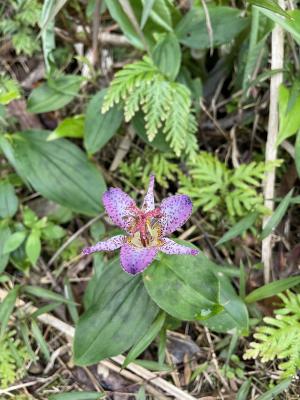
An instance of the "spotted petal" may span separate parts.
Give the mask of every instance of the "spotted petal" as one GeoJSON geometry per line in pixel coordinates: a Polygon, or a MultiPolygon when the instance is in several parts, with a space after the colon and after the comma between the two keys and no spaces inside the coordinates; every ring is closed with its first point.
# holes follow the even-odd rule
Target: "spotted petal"
{"type": "Polygon", "coordinates": [[[105,241],[98,242],[95,246],[88,247],[84,249],[83,249],[82,253],[86,255],[96,252],[105,251],[112,251],[117,249],[121,247],[123,244],[126,238],[126,236],[122,235],[117,235],[105,241]]]}
{"type": "Polygon", "coordinates": [[[192,212],[192,203],[189,197],[185,195],[175,195],[167,198],[162,201],[160,208],[162,215],[160,220],[160,224],[162,229],[162,236],[170,234],[179,228],[187,221],[190,216],[192,212]]]}
{"type": "Polygon", "coordinates": [[[157,247],[145,247],[139,248],[127,243],[122,246],[120,254],[120,260],[122,268],[128,273],[134,275],[140,273],[148,267],[155,257],[158,251],[157,247]]]}
{"type": "Polygon", "coordinates": [[[132,217],[130,214],[129,208],[135,205],[135,201],[128,195],[118,188],[111,188],[105,192],[102,198],[103,203],[107,213],[110,217],[114,224],[120,227],[128,232],[132,223],[132,217]]]}
{"type": "Polygon", "coordinates": [[[167,254],[179,254],[192,255],[196,255],[200,252],[197,249],[185,246],[177,243],[170,239],[164,238],[163,240],[164,244],[158,249],[161,251],[167,254]]]}
{"type": "Polygon", "coordinates": [[[154,175],[151,175],[150,177],[148,189],[143,203],[142,209],[146,212],[154,210],[155,206],[154,195],[154,183],[155,179],[154,175]]]}

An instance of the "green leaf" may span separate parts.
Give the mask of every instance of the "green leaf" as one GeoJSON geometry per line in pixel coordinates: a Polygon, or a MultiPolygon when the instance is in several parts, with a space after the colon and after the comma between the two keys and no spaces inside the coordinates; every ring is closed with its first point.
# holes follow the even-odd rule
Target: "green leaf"
{"type": "Polygon", "coordinates": [[[241,386],[237,394],[236,400],[247,400],[248,398],[248,394],[250,390],[252,382],[251,379],[247,379],[241,386]]]}
{"type": "Polygon", "coordinates": [[[50,359],[50,354],[48,346],[46,341],[44,338],[42,333],[35,320],[32,320],[31,323],[31,330],[32,334],[34,337],[44,356],[47,361],[50,359]]]}
{"type": "Polygon", "coordinates": [[[228,241],[241,235],[254,224],[257,219],[260,213],[254,212],[248,215],[242,219],[226,232],[219,240],[216,244],[217,246],[223,244],[228,241]]]}
{"type": "Polygon", "coordinates": [[[48,300],[52,300],[56,302],[70,304],[74,304],[73,301],[67,299],[61,295],[52,291],[38,286],[27,285],[22,287],[22,291],[27,294],[40,298],[48,300]]]}
{"type": "Polygon", "coordinates": [[[293,135],[299,130],[300,126],[300,99],[299,93],[291,107],[290,101],[292,92],[293,91],[286,88],[285,86],[281,85],[279,89],[279,115],[280,119],[278,136],[276,143],[278,146],[283,141],[289,137],[293,135]]]}
{"type": "Polygon", "coordinates": [[[292,197],[294,188],[292,189],[282,200],[268,221],[261,234],[261,239],[263,239],[270,235],[272,232],[278,225],[281,221],[285,214],[291,202],[292,197]]]}
{"type": "Polygon", "coordinates": [[[281,18],[283,17],[272,11],[268,10],[264,8],[260,8],[260,11],[274,22],[278,24],[285,30],[291,34],[298,44],[300,44],[300,11],[299,9],[290,11],[287,12],[290,18],[289,19],[285,18],[281,18]]]}
{"type": "MultiPolygon", "coordinates": [[[[240,18],[241,11],[230,7],[220,6],[217,7],[213,6],[208,8],[213,34],[213,46],[216,47],[229,42],[235,38],[242,30],[246,28],[249,22],[248,18],[240,18]]],[[[175,31],[180,43],[195,49],[205,49],[210,48],[211,45],[207,27],[205,12],[202,8],[192,8],[180,21],[176,27],[175,31]]]]}
{"type": "Polygon", "coordinates": [[[136,364],[147,369],[151,371],[156,371],[171,372],[172,370],[172,369],[169,365],[163,364],[161,364],[157,362],[149,360],[144,360],[136,359],[135,361],[135,365],[136,364]]]}
{"type": "Polygon", "coordinates": [[[143,3],[143,8],[141,20],[140,25],[140,26],[142,30],[147,21],[150,15],[152,8],[154,4],[155,0],[147,0],[147,1],[143,3]]]}
{"type": "Polygon", "coordinates": [[[48,224],[42,231],[42,237],[48,240],[52,240],[59,239],[63,238],[66,234],[65,230],[60,226],[52,223],[48,223],[48,224]]]}
{"type": "Polygon", "coordinates": [[[86,392],[84,391],[78,392],[72,391],[74,392],[63,393],[57,394],[53,394],[49,396],[49,400],[97,400],[102,398],[106,395],[105,394],[97,392],[86,392]]]}
{"type": "Polygon", "coordinates": [[[125,351],[137,342],[147,332],[157,313],[158,309],[146,292],[142,280],[140,276],[133,277],[125,273],[121,268],[118,260],[113,260],[106,268],[96,285],[97,290],[94,294],[93,303],[80,318],[75,331],[74,350],[75,363],[78,365],[90,365],[108,357],[117,355],[125,351]]]}
{"type": "Polygon", "coordinates": [[[159,69],[161,73],[162,73],[171,80],[175,80],[178,74],[180,68],[181,62],[181,51],[179,43],[177,38],[174,33],[169,33],[164,35],[162,39],[158,42],[153,51],[153,60],[159,69]]]}
{"type": "Polygon", "coordinates": [[[283,9],[281,8],[277,2],[278,1],[272,0],[248,0],[249,3],[260,8],[263,8],[275,13],[283,16],[289,19],[291,19],[290,15],[283,9]]]}
{"type": "Polygon", "coordinates": [[[156,337],[162,328],[163,325],[165,321],[166,315],[162,311],[153,323],[149,328],[145,335],[140,339],[138,343],[135,344],[129,352],[125,359],[123,363],[122,368],[125,368],[139,356],[152,342],[156,337]]]}
{"type": "Polygon", "coordinates": [[[41,242],[40,237],[41,233],[40,230],[36,229],[32,230],[28,237],[26,241],[25,247],[25,251],[28,258],[32,265],[35,266],[41,252],[41,242]]]}
{"type": "Polygon", "coordinates": [[[79,317],[77,309],[75,302],[74,296],[73,294],[71,285],[69,280],[68,277],[65,277],[64,282],[64,291],[66,299],[70,300],[73,304],[67,304],[68,310],[73,322],[76,324],[78,321],[79,317]]]}
{"type": "Polygon", "coordinates": [[[84,132],[84,121],[85,119],[83,115],[75,115],[77,116],[66,118],[60,122],[54,131],[48,136],[47,141],[55,140],[56,139],[65,137],[78,138],[83,138],[84,132]]]}
{"type": "Polygon", "coordinates": [[[257,400],[273,400],[278,395],[283,392],[288,388],[292,381],[292,379],[286,379],[284,380],[263,394],[258,397],[257,400]]]}
{"type": "Polygon", "coordinates": [[[104,114],[101,111],[104,98],[107,92],[107,89],[103,89],[94,96],[92,98],[88,104],[86,112],[86,116],[84,130],[84,144],[88,153],[92,154],[98,151],[109,141],[119,128],[123,119],[123,113],[121,108],[118,104],[114,106],[104,114]]]}
{"type": "Polygon", "coordinates": [[[106,188],[105,183],[99,171],[87,159],[85,154],[75,145],[65,139],[61,139],[51,142],[47,142],[48,131],[25,131],[20,134],[14,135],[14,155],[17,160],[17,167],[24,173],[34,189],[40,193],[45,197],[77,212],[89,215],[97,215],[101,210],[100,200],[106,188]]]}
{"type": "Polygon", "coordinates": [[[49,80],[38,87],[32,91],[28,99],[27,107],[29,112],[36,113],[42,113],[57,110],[63,107],[72,101],[74,97],[78,94],[82,80],[82,77],[74,75],[66,75],[55,80],[53,79],[49,80]]]}
{"type": "Polygon", "coordinates": [[[18,199],[15,193],[14,187],[8,182],[6,181],[1,181],[0,184],[0,218],[10,218],[14,216],[17,211],[18,207],[18,199]]]}
{"type": "Polygon", "coordinates": [[[26,232],[24,231],[19,231],[21,232],[16,232],[10,235],[8,239],[6,241],[3,247],[3,253],[5,254],[10,253],[20,247],[20,246],[23,242],[24,241],[26,236],[26,232]]]}
{"type": "Polygon", "coordinates": [[[296,140],[295,143],[295,163],[298,176],[299,178],[300,174],[300,129],[297,134],[296,140]]]}
{"type": "Polygon", "coordinates": [[[9,292],[0,304],[0,322],[1,326],[0,331],[0,336],[2,337],[5,331],[11,314],[12,314],[18,294],[20,289],[19,285],[17,285],[11,290],[9,292]]]}
{"type": "Polygon", "coordinates": [[[293,287],[299,284],[300,284],[300,276],[293,276],[295,277],[290,277],[283,279],[277,280],[262,286],[254,290],[244,298],[247,303],[251,303],[259,301],[266,298],[271,297],[277,294],[293,287]]]}
{"type": "Polygon", "coordinates": [[[179,255],[166,255],[162,254],[159,260],[154,261],[150,267],[145,271],[143,275],[145,286],[149,294],[156,303],[165,311],[176,318],[184,320],[200,320],[220,311],[219,298],[219,287],[218,280],[210,269],[210,261],[201,254],[197,256],[179,255]]]}
{"type": "Polygon", "coordinates": [[[19,86],[17,82],[11,79],[7,79],[3,78],[0,83],[0,103],[1,105],[5,105],[9,104],[13,100],[21,98],[21,96],[19,86]]]}
{"type": "Polygon", "coordinates": [[[247,308],[245,304],[241,298],[237,295],[230,282],[230,281],[225,274],[221,272],[216,273],[220,282],[220,302],[223,306],[224,310],[218,314],[201,323],[206,326],[210,329],[217,332],[223,332],[225,333],[231,330],[235,329],[242,334],[248,334],[248,329],[249,321],[247,308]]]}
{"type": "Polygon", "coordinates": [[[4,253],[4,247],[11,234],[9,227],[0,224],[0,273],[2,273],[5,269],[7,265],[9,258],[9,253],[4,253]]]}
{"type": "Polygon", "coordinates": [[[63,7],[67,2],[69,0],[45,0],[43,4],[43,8],[42,15],[40,26],[42,30],[46,28],[50,22],[52,22],[58,13],[63,7]]]}
{"type": "MultiPolygon", "coordinates": [[[[170,7],[170,2],[167,0],[155,0],[152,8],[150,14],[150,18],[160,27],[169,32],[173,31],[172,24],[172,19],[170,7]]],[[[143,5],[144,4],[150,0],[142,0],[143,5]]]]}

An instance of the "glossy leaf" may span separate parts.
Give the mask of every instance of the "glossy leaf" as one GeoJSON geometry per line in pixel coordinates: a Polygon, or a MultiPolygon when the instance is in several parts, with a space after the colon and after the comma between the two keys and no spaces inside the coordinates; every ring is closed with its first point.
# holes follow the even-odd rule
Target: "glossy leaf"
{"type": "Polygon", "coordinates": [[[87,151],[92,154],[99,150],[109,141],[119,128],[123,119],[123,113],[120,106],[113,106],[110,110],[103,114],[101,112],[104,98],[107,90],[103,89],[94,96],[93,96],[88,105],[86,113],[84,132],[84,144],[87,151]]]}
{"type": "Polygon", "coordinates": [[[65,137],[78,138],[82,138],[84,134],[84,120],[85,120],[83,115],[75,115],[77,116],[66,118],[60,122],[54,131],[48,136],[47,141],[49,141],[65,137]]]}
{"type": "MultiPolygon", "coordinates": [[[[208,9],[213,32],[213,46],[216,47],[229,42],[235,38],[241,31],[247,27],[249,19],[240,17],[241,13],[240,10],[229,7],[221,6],[217,7],[209,7],[208,9]]],[[[180,21],[176,27],[175,31],[180,43],[195,49],[206,49],[211,47],[210,39],[207,28],[205,12],[202,8],[192,8],[180,21]]]]}
{"type": "Polygon", "coordinates": [[[125,368],[139,356],[152,342],[156,337],[162,328],[165,321],[166,316],[165,313],[161,313],[149,328],[145,335],[135,344],[129,352],[125,359],[122,367],[125,368]]]}
{"type": "Polygon", "coordinates": [[[167,34],[158,42],[153,51],[153,60],[154,62],[162,73],[171,80],[175,80],[180,68],[181,62],[181,51],[179,43],[177,37],[172,33],[167,34]]]}
{"type": "Polygon", "coordinates": [[[220,245],[241,235],[248,229],[252,226],[253,226],[259,215],[257,212],[253,212],[248,215],[238,222],[223,235],[216,244],[216,245],[220,245]]]}
{"type": "Polygon", "coordinates": [[[42,113],[57,110],[63,107],[72,101],[74,97],[78,94],[82,80],[81,76],[71,75],[66,75],[55,80],[53,79],[46,81],[48,82],[43,83],[32,91],[28,99],[27,107],[29,112],[36,113],[42,113]]]}
{"type": "Polygon", "coordinates": [[[87,159],[85,154],[75,145],[65,139],[61,139],[50,142],[47,142],[48,131],[26,131],[12,137],[15,138],[13,150],[17,163],[18,170],[21,169],[35,190],[39,192],[45,197],[77,212],[90,215],[97,215],[101,209],[100,200],[106,188],[104,181],[99,171],[87,159]]]}
{"type": "Polygon", "coordinates": [[[6,181],[1,181],[0,184],[0,218],[10,218],[14,216],[17,211],[18,207],[18,199],[15,193],[14,187],[8,182],[6,181]]]}
{"type": "Polygon", "coordinates": [[[53,394],[49,396],[49,400],[97,400],[102,398],[107,395],[97,392],[88,392],[84,391],[78,392],[73,391],[71,392],[65,393],[53,394]]]}
{"type": "Polygon", "coordinates": [[[289,206],[290,205],[293,193],[293,188],[282,200],[268,221],[261,234],[261,239],[263,239],[270,235],[272,232],[278,225],[279,224],[286,213],[289,206]]]}
{"type": "Polygon", "coordinates": [[[6,254],[7,254],[19,248],[24,241],[26,236],[26,232],[24,231],[19,231],[21,232],[16,232],[10,235],[8,239],[6,241],[3,247],[3,253],[6,254]]]}
{"type": "Polygon", "coordinates": [[[244,298],[247,303],[252,303],[275,295],[293,287],[299,284],[300,284],[300,276],[293,276],[295,277],[290,277],[283,279],[277,280],[262,286],[254,290],[244,298]]]}
{"type": "Polygon", "coordinates": [[[11,290],[9,292],[0,304],[0,327],[1,325],[0,332],[0,336],[4,336],[3,335],[5,331],[11,314],[12,314],[15,304],[19,291],[19,286],[16,286],[11,290]]]}
{"type": "Polygon", "coordinates": [[[176,318],[184,320],[198,320],[206,318],[220,310],[219,301],[219,287],[218,280],[210,268],[210,261],[201,254],[197,256],[179,255],[166,255],[162,254],[159,260],[154,261],[152,265],[144,272],[143,276],[146,288],[149,294],[156,303],[165,311],[176,318]]]}
{"type": "Polygon", "coordinates": [[[236,330],[242,334],[247,334],[249,322],[248,313],[246,306],[242,299],[237,295],[230,282],[227,276],[221,272],[218,272],[217,275],[219,279],[220,283],[220,303],[223,305],[224,309],[222,312],[214,316],[209,319],[201,322],[210,329],[217,332],[223,332],[225,333],[229,331],[236,330]]]}
{"type": "Polygon", "coordinates": [[[145,335],[159,310],[147,293],[144,287],[143,282],[140,276],[133,277],[125,273],[121,268],[118,260],[114,260],[106,266],[105,271],[97,282],[97,287],[92,300],[92,304],[80,318],[75,331],[74,350],[75,363],[78,365],[88,365],[93,364],[105,358],[117,355],[125,351],[133,345],[145,335]]]}

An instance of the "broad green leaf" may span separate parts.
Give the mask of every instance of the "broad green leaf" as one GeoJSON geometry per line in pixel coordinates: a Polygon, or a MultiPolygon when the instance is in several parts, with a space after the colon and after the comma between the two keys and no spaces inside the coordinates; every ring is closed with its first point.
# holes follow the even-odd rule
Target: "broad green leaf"
{"type": "Polygon", "coordinates": [[[293,135],[299,130],[300,126],[300,93],[298,93],[298,96],[291,106],[290,101],[292,91],[288,89],[282,84],[279,89],[279,115],[280,119],[279,124],[279,130],[277,140],[276,142],[278,146],[283,141],[289,137],[293,135]]]}
{"type": "Polygon", "coordinates": [[[9,253],[4,253],[4,247],[11,234],[9,227],[0,224],[0,273],[2,273],[5,269],[7,265],[9,258],[9,253]]]}
{"type": "Polygon", "coordinates": [[[300,276],[293,276],[295,277],[290,277],[283,279],[277,280],[262,286],[254,290],[244,298],[247,303],[252,303],[275,295],[293,287],[299,284],[300,284],[300,276]]]}
{"type": "MultiPolygon", "coordinates": [[[[242,11],[230,7],[220,6],[217,7],[213,6],[208,8],[213,32],[213,46],[217,47],[223,44],[228,43],[236,37],[241,31],[247,27],[249,22],[248,18],[244,18],[240,17],[242,11]]],[[[175,31],[180,43],[192,48],[199,49],[203,49],[210,48],[210,39],[207,28],[205,12],[202,8],[192,8],[180,21],[176,27],[175,31]]]]}
{"type": "Polygon", "coordinates": [[[84,391],[78,392],[72,391],[72,392],[56,394],[53,394],[49,396],[49,400],[97,400],[102,398],[106,396],[105,394],[97,392],[88,392],[84,391]]]}
{"type": "Polygon", "coordinates": [[[84,130],[84,144],[87,152],[93,154],[99,150],[109,141],[119,128],[123,119],[123,113],[121,107],[116,105],[104,114],[101,113],[104,98],[106,94],[107,90],[103,89],[94,96],[92,98],[88,104],[85,121],[84,130]]]}
{"type": "Polygon", "coordinates": [[[63,238],[66,234],[65,230],[60,226],[52,223],[48,223],[46,227],[42,230],[42,237],[48,240],[59,239],[63,238]]]}
{"type": "MultiPolygon", "coordinates": [[[[158,25],[167,31],[171,32],[173,30],[172,25],[172,20],[171,11],[169,7],[170,3],[166,0],[155,0],[151,10],[150,13],[150,18],[158,25]]],[[[143,5],[144,4],[150,0],[142,0],[143,5]]]]}
{"type": "Polygon", "coordinates": [[[0,332],[0,336],[2,337],[5,331],[11,314],[12,314],[15,304],[19,291],[20,287],[17,285],[11,290],[9,292],[0,304],[0,327],[1,325],[0,332]]]}
{"type": "Polygon", "coordinates": [[[140,26],[142,30],[149,17],[153,6],[155,1],[156,0],[148,0],[143,3],[143,8],[141,20],[140,25],[140,26]]]}
{"type": "Polygon", "coordinates": [[[164,312],[160,313],[156,319],[142,338],[132,347],[123,363],[122,368],[125,368],[139,356],[152,342],[156,337],[162,328],[163,325],[165,321],[166,316],[164,312]]]}
{"type": "Polygon", "coordinates": [[[241,235],[248,229],[252,226],[253,226],[259,215],[257,212],[252,212],[237,223],[225,233],[222,237],[216,244],[217,246],[223,244],[228,241],[241,235]]]}
{"type": "Polygon", "coordinates": [[[270,11],[283,16],[286,18],[291,19],[290,15],[283,9],[279,6],[278,2],[274,0],[248,0],[249,3],[260,8],[262,8],[270,11]]]}
{"type": "Polygon", "coordinates": [[[75,115],[77,116],[66,118],[60,122],[54,131],[48,136],[47,141],[49,141],[65,137],[78,138],[83,138],[84,132],[84,121],[85,119],[83,115],[75,115]]]}
{"type": "Polygon", "coordinates": [[[41,233],[39,230],[35,229],[33,230],[32,230],[28,237],[26,241],[25,247],[25,251],[28,258],[32,265],[35,266],[36,263],[40,255],[41,251],[41,242],[40,237],[41,233]]]}
{"type": "Polygon", "coordinates": [[[0,218],[10,218],[14,216],[17,211],[18,207],[18,199],[15,193],[14,187],[8,182],[6,181],[0,181],[0,218]]]}
{"type": "Polygon", "coordinates": [[[181,62],[181,51],[179,43],[177,38],[174,33],[169,33],[164,35],[162,39],[158,42],[153,51],[153,60],[154,62],[162,73],[171,80],[175,80],[178,74],[180,68],[181,62]]]}
{"type": "Polygon", "coordinates": [[[285,391],[287,391],[286,390],[292,382],[292,379],[290,378],[288,379],[286,379],[281,382],[273,387],[269,390],[263,394],[259,396],[256,400],[272,400],[276,398],[276,396],[285,391]]]}
{"type": "Polygon", "coordinates": [[[27,106],[29,112],[36,113],[42,113],[57,110],[63,107],[72,101],[74,97],[78,94],[82,80],[82,77],[74,75],[66,75],[57,79],[49,79],[47,82],[43,83],[32,91],[29,97],[27,106]]]}
{"type": "Polygon", "coordinates": [[[8,239],[6,241],[3,247],[3,253],[6,254],[11,252],[15,250],[20,247],[23,242],[24,241],[26,236],[26,232],[24,231],[19,231],[21,232],[16,232],[10,235],[8,239]]]}
{"type": "Polygon", "coordinates": [[[37,286],[27,285],[22,287],[22,291],[27,294],[36,297],[61,303],[74,304],[73,301],[67,299],[61,295],[50,290],[42,288],[43,287],[37,286]]]}
{"type": "MultiPolygon", "coordinates": [[[[295,143],[295,163],[298,176],[299,178],[300,174],[300,129],[297,134],[296,140],[295,143]]],[[[297,197],[299,197],[300,196],[296,196],[294,199],[297,197]]]]}
{"type": "Polygon", "coordinates": [[[219,287],[218,280],[210,268],[210,261],[201,254],[197,256],[179,255],[168,255],[162,254],[159,260],[154,261],[152,265],[145,271],[143,275],[145,286],[149,294],[156,303],[165,311],[176,318],[184,320],[200,320],[206,318],[222,309],[219,304],[219,287]]]}
{"type": "Polygon", "coordinates": [[[223,305],[224,309],[222,312],[202,322],[202,324],[206,326],[210,329],[217,332],[222,332],[227,333],[228,331],[235,330],[242,334],[248,334],[248,329],[249,321],[247,308],[245,304],[241,298],[237,295],[231,284],[229,279],[225,274],[221,272],[216,273],[220,282],[220,303],[223,305]]]}
{"type": "Polygon", "coordinates": [[[50,354],[48,346],[46,341],[44,338],[42,333],[35,320],[32,320],[31,323],[31,330],[32,334],[36,341],[40,349],[44,356],[47,361],[50,359],[50,354]]]}
{"type": "Polygon", "coordinates": [[[287,11],[287,13],[290,17],[290,19],[286,18],[284,18],[280,15],[279,14],[264,8],[260,8],[260,11],[274,22],[278,24],[285,30],[291,34],[298,44],[300,44],[300,11],[299,9],[290,11],[287,11]]]}
{"type": "Polygon", "coordinates": [[[105,183],[100,173],[93,164],[88,161],[86,156],[77,146],[65,139],[61,139],[50,142],[47,142],[48,131],[25,131],[20,134],[14,135],[14,155],[17,160],[17,164],[18,170],[21,169],[35,190],[39,192],[45,197],[66,207],[76,212],[91,215],[97,215],[101,210],[100,200],[106,188],[105,183]]]}
{"type": "Polygon", "coordinates": [[[291,202],[292,197],[294,188],[282,199],[282,200],[268,221],[261,234],[261,239],[263,239],[270,235],[272,232],[278,225],[281,221],[285,214],[291,202]]]}
{"type": "Polygon", "coordinates": [[[133,277],[125,273],[121,268],[118,260],[114,260],[107,265],[104,272],[97,283],[92,304],[80,318],[75,331],[74,350],[75,363],[78,365],[90,365],[108,357],[117,355],[125,351],[133,345],[145,335],[152,323],[158,311],[158,309],[147,293],[144,287],[143,282],[140,276],[133,277]]]}

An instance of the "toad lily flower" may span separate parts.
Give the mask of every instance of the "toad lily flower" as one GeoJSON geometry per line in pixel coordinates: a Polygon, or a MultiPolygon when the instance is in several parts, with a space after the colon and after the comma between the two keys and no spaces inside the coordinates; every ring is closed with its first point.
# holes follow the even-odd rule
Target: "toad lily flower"
{"type": "Polygon", "coordinates": [[[141,210],[137,207],[134,200],[128,195],[118,188],[111,188],[103,194],[103,203],[107,213],[110,217],[114,224],[122,228],[129,235],[119,235],[98,243],[94,246],[86,248],[82,251],[84,255],[102,251],[111,251],[121,248],[120,255],[120,260],[122,268],[128,273],[134,275],[140,273],[148,267],[160,251],[167,254],[175,254],[198,255],[198,250],[178,244],[172,240],[165,237],[183,225],[191,215],[192,209],[192,203],[189,197],[185,195],[177,195],[171,196],[163,200],[160,206],[155,208],[154,201],[154,176],[151,176],[149,186],[141,210]]]}

